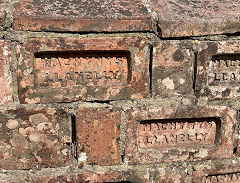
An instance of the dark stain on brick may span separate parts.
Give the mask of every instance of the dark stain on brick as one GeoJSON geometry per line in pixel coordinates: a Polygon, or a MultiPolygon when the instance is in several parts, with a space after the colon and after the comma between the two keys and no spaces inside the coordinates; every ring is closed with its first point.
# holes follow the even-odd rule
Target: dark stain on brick
{"type": "Polygon", "coordinates": [[[180,61],[184,60],[184,56],[180,49],[178,49],[178,51],[177,49],[173,55],[173,59],[176,61],[180,61]]]}
{"type": "Polygon", "coordinates": [[[230,95],[231,91],[228,87],[226,90],[222,92],[222,96],[224,97],[228,97],[230,95]]]}
{"type": "Polygon", "coordinates": [[[208,55],[212,56],[213,55],[217,53],[218,48],[217,43],[209,42],[208,45],[208,50],[207,48],[208,52],[208,55]]]}

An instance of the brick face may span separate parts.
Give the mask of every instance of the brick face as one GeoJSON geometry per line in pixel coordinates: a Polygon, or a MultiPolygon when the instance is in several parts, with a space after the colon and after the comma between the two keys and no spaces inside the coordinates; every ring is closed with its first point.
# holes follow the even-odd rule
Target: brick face
{"type": "Polygon", "coordinates": [[[85,162],[85,160],[88,164],[107,165],[113,165],[120,164],[121,160],[120,151],[120,126],[121,118],[119,109],[99,108],[84,108],[78,110],[76,118],[77,122],[77,138],[79,146],[78,147],[79,163],[85,162]],[[86,159],[84,158],[86,155],[86,159]]]}
{"type": "Polygon", "coordinates": [[[164,1],[152,0],[150,3],[152,8],[157,14],[159,18],[158,21],[158,25],[161,29],[161,33],[163,37],[185,37],[207,35],[211,35],[231,33],[239,32],[239,20],[238,22],[239,12],[238,10],[239,6],[239,1],[235,0],[230,3],[228,1],[222,2],[215,0],[200,1],[196,3],[193,1],[172,0],[164,1]]]}
{"type": "Polygon", "coordinates": [[[70,147],[66,145],[67,142],[71,142],[70,139],[70,129],[68,125],[68,120],[66,115],[63,111],[59,109],[57,110],[53,108],[47,107],[48,108],[28,109],[22,108],[11,110],[1,111],[0,116],[1,125],[0,136],[0,141],[1,145],[0,152],[0,169],[27,169],[37,167],[57,167],[66,166],[71,163],[71,156],[70,147]]]}
{"type": "Polygon", "coordinates": [[[21,0],[15,5],[16,10],[14,14],[14,29],[17,30],[46,31],[62,31],[85,32],[89,31],[92,32],[107,32],[144,31],[151,30],[151,18],[147,10],[143,4],[140,0],[134,0],[133,4],[131,0],[126,0],[123,2],[116,0],[111,0],[107,2],[99,1],[92,1],[94,0],[86,1],[82,0],[77,2],[71,1],[58,0],[54,4],[49,1],[40,2],[37,0],[30,1],[26,0],[21,0]]]}
{"type": "Polygon", "coordinates": [[[193,68],[194,62],[193,43],[192,41],[162,41],[160,42],[156,42],[154,46],[153,57],[152,81],[153,85],[153,96],[169,97],[178,96],[186,96],[193,95],[192,82],[193,84],[193,68]]]}
{"type": "Polygon", "coordinates": [[[235,110],[225,107],[218,106],[214,107],[205,107],[199,108],[195,107],[177,108],[160,107],[150,108],[138,108],[127,111],[127,129],[126,152],[126,158],[130,164],[143,164],[160,162],[179,161],[194,161],[210,159],[233,158],[234,141],[235,141],[234,137],[237,121],[237,113],[235,110]]]}
{"type": "Polygon", "coordinates": [[[0,97],[0,104],[4,104],[13,102],[12,87],[12,83],[11,70],[11,42],[9,41],[4,41],[0,40],[0,90],[1,88],[0,97]]]}
{"type": "Polygon", "coordinates": [[[198,43],[197,67],[196,84],[196,97],[207,97],[211,100],[216,99],[229,99],[240,96],[239,91],[239,86],[240,80],[239,71],[240,49],[239,45],[240,41],[236,41],[232,40],[233,41],[202,41],[198,43]]]}
{"type": "Polygon", "coordinates": [[[24,51],[20,52],[18,76],[19,80],[19,97],[21,103],[39,103],[62,102],[67,102],[79,100],[91,101],[92,100],[104,100],[135,99],[146,98],[148,94],[149,73],[148,69],[149,57],[148,41],[145,37],[106,37],[104,38],[92,38],[70,39],[66,38],[48,39],[32,39],[26,42],[23,46],[24,51]],[[41,50],[47,50],[42,53],[41,50]]]}

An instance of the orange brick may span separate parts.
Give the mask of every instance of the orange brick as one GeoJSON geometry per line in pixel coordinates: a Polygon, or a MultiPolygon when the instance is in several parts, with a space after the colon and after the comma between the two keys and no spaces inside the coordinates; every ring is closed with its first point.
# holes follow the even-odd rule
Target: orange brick
{"type": "Polygon", "coordinates": [[[131,0],[125,0],[122,2],[118,0],[102,1],[98,1],[90,0],[86,1],[82,0],[78,1],[71,1],[59,0],[54,3],[50,1],[39,2],[38,0],[21,0],[15,5],[14,22],[14,29],[17,30],[46,31],[62,31],[85,32],[109,32],[142,31],[146,31],[151,30],[152,22],[147,10],[141,0],[131,0]]]}
{"type": "Polygon", "coordinates": [[[148,69],[149,57],[148,40],[144,37],[139,37],[115,37],[93,38],[88,38],[70,39],[66,38],[46,39],[32,39],[26,42],[23,46],[24,51],[19,52],[19,68],[18,72],[19,84],[19,97],[21,103],[39,103],[62,102],[69,102],[79,100],[91,101],[92,100],[106,100],[135,99],[146,98],[148,94],[148,79],[149,73],[148,69]]]}
{"type": "Polygon", "coordinates": [[[233,109],[223,106],[198,107],[190,106],[185,107],[164,107],[138,108],[127,110],[127,130],[126,149],[125,149],[127,161],[131,164],[143,164],[161,162],[184,161],[195,161],[213,159],[233,158],[233,151],[234,147],[237,121],[237,111],[233,109]]]}
{"type": "Polygon", "coordinates": [[[117,109],[103,108],[84,108],[78,110],[76,118],[77,127],[78,149],[79,163],[86,162],[93,165],[95,164],[100,165],[115,165],[120,164],[121,160],[120,151],[120,121],[121,123],[120,111],[117,109]]]}

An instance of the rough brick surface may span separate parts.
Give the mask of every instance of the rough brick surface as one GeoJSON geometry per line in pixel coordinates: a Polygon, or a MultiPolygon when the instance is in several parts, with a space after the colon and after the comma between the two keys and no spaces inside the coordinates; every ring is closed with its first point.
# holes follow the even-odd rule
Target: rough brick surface
{"type": "Polygon", "coordinates": [[[136,31],[144,31],[151,30],[151,18],[141,0],[126,0],[122,1],[116,0],[104,1],[84,0],[76,1],[72,0],[68,1],[62,0],[58,0],[53,2],[49,0],[40,1],[36,0],[20,0],[16,7],[16,11],[14,17],[14,29],[19,30],[46,31],[71,31],[84,32],[88,31],[93,32],[103,32],[136,31]]]}
{"type": "Polygon", "coordinates": [[[148,72],[149,57],[148,40],[144,37],[136,37],[115,37],[93,38],[71,39],[64,38],[50,39],[31,39],[24,44],[19,54],[19,68],[18,72],[19,84],[19,97],[21,103],[38,103],[61,102],[67,102],[79,100],[102,100],[137,99],[148,97],[148,84],[149,70],[148,72]]]}
{"type": "Polygon", "coordinates": [[[240,89],[239,85],[240,81],[240,73],[239,75],[240,67],[240,41],[200,41],[198,44],[197,65],[196,88],[196,94],[199,98],[199,96],[205,96],[211,99],[229,99],[233,97],[240,97],[240,89]]]}
{"type": "Polygon", "coordinates": [[[214,107],[205,107],[201,108],[193,107],[181,107],[177,108],[173,107],[169,108],[168,107],[150,108],[137,108],[127,111],[127,130],[126,153],[126,157],[130,164],[140,164],[175,161],[192,161],[210,159],[230,158],[233,157],[234,141],[235,141],[234,137],[237,120],[237,115],[236,111],[226,107],[216,106],[214,107]]]}
{"type": "Polygon", "coordinates": [[[193,73],[194,55],[192,48],[192,41],[162,41],[160,42],[156,42],[154,46],[153,55],[153,75],[152,79],[153,91],[153,96],[171,97],[174,96],[188,96],[193,93],[192,86],[193,81],[192,77],[193,73]]]}
{"type": "Polygon", "coordinates": [[[11,42],[9,41],[1,41],[0,39],[0,92],[0,104],[2,104],[9,103],[13,101],[12,90],[12,85],[11,87],[12,81],[11,72],[10,67],[11,69],[11,52],[10,48],[11,46],[11,42]]]}
{"type": "Polygon", "coordinates": [[[27,169],[37,167],[57,167],[66,166],[71,163],[70,151],[70,147],[65,144],[70,141],[71,136],[70,129],[68,123],[68,117],[64,111],[60,109],[57,110],[53,108],[48,107],[44,108],[28,109],[22,108],[11,110],[1,111],[0,114],[1,129],[0,132],[0,169],[27,169]]]}
{"type": "Polygon", "coordinates": [[[121,160],[120,151],[120,126],[121,118],[119,109],[99,108],[84,108],[77,111],[77,132],[78,142],[79,146],[78,147],[79,163],[86,162],[89,164],[108,165],[113,165],[120,164],[121,160]]]}
{"type": "Polygon", "coordinates": [[[219,163],[218,164],[208,165],[200,165],[196,166],[195,171],[193,171],[193,182],[201,182],[220,183],[236,183],[240,182],[240,174],[239,170],[240,166],[239,164],[231,165],[226,165],[219,163]]]}
{"type": "Polygon", "coordinates": [[[152,0],[150,2],[153,10],[157,12],[159,20],[158,26],[160,27],[161,31],[163,37],[173,37],[194,36],[229,33],[234,33],[240,31],[240,25],[239,21],[240,11],[239,13],[240,2],[237,0],[228,0],[223,2],[217,0],[197,1],[191,0],[187,1],[177,0],[152,0]]]}

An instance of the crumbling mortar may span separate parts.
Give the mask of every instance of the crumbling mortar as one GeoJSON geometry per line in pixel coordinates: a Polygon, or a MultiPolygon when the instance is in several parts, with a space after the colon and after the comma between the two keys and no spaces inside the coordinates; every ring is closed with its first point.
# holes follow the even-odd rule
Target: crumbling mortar
{"type": "Polygon", "coordinates": [[[121,112],[121,116],[120,131],[120,152],[123,166],[126,162],[125,161],[125,150],[126,138],[127,134],[125,133],[127,133],[126,128],[126,124],[127,118],[125,113],[122,109],[121,112]]]}
{"type": "Polygon", "coordinates": [[[91,38],[108,37],[112,37],[135,36],[145,36],[151,34],[155,34],[151,32],[145,32],[147,33],[141,32],[121,32],[117,33],[115,32],[103,33],[99,33],[89,32],[85,34],[80,33],[68,32],[70,33],[60,32],[40,32],[22,31],[18,31],[12,30],[10,31],[3,31],[4,34],[7,39],[10,39],[14,41],[20,41],[18,42],[23,43],[26,41],[31,38],[91,38]]]}
{"type": "Polygon", "coordinates": [[[13,96],[13,100],[16,105],[20,104],[19,103],[18,92],[18,84],[17,67],[18,63],[16,49],[17,49],[17,45],[19,42],[14,41],[13,43],[12,41],[11,52],[11,60],[12,64],[11,65],[12,69],[11,67],[12,75],[12,82],[13,96]]]}

